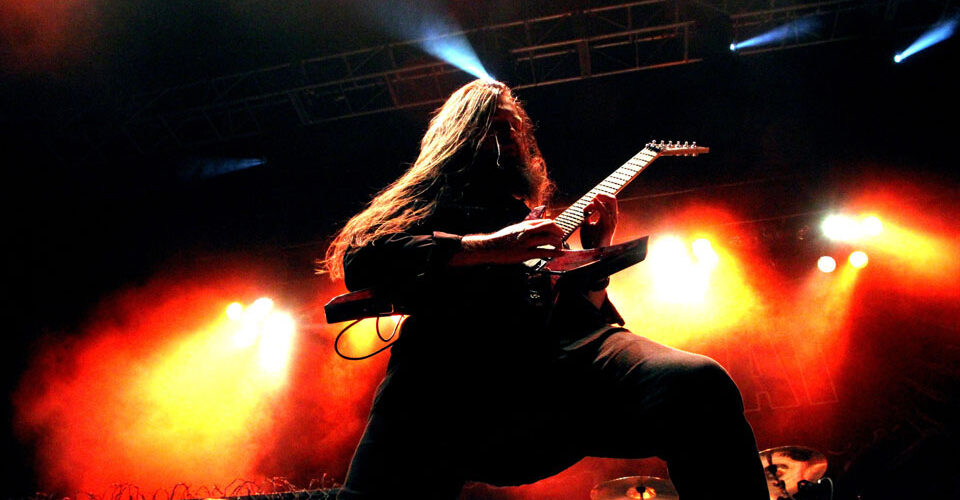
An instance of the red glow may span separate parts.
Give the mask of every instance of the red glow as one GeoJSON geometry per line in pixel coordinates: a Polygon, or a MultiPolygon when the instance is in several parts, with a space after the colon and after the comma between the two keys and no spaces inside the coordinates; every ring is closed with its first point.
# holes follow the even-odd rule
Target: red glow
{"type": "Polygon", "coordinates": [[[40,458],[44,484],[62,488],[99,492],[116,482],[157,488],[185,481],[213,481],[226,483],[253,468],[259,433],[268,428],[270,415],[257,411],[270,395],[241,354],[229,348],[232,331],[222,313],[231,293],[243,294],[245,287],[235,282],[188,286],[161,283],[123,294],[102,307],[99,318],[88,326],[84,337],[47,346],[23,380],[18,396],[21,428],[44,437],[40,458]]]}
{"type": "MultiPolygon", "coordinates": [[[[959,216],[956,203],[940,204],[935,208],[921,204],[916,201],[930,198],[940,192],[938,188],[930,186],[923,187],[906,182],[893,182],[867,187],[849,206],[847,210],[865,212],[882,219],[882,233],[860,245],[870,256],[871,271],[885,278],[885,285],[912,295],[955,297],[960,294],[960,287],[955,286],[960,278],[960,260],[955,257],[960,254],[960,230],[950,222],[959,216]]],[[[952,193],[945,193],[946,199],[952,199],[952,193]]]]}
{"type": "Polygon", "coordinates": [[[304,484],[325,474],[341,478],[363,425],[382,362],[352,363],[336,359],[329,342],[334,332],[312,331],[319,343],[306,341],[303,333],[292,336],[292,316],[274,312],[266,321],[257,344],[240,349],[233,343],[238,323],[226,317],[226,306],[237,298],[248,303],[263,293],[248,283],[270,283],[270,278],[256,278],[246,266],[244,273],[249,282],[217,276],[187,282],[181,278],[160,280],[105,301],[80,335],[69,340],[48,338],[24,376],[16,395],[18,433],[36,442],[39,478],[44,491],[108,493],[114,484],[132,484],[146,492],[168,489],[179,483],[212,487],[242,479],[257,480],[281,475],[304,484]]]}
{"type": "Polygon", "coordinates": [[[47,71],[61,67],[67,62],[75,60],[90,46],[90,32],[94,28],[91,15],[94,11],[91,3],[83,0],[13,0],[0,2],[0,46],[5,47],[0,53],[0,62],[6,63],[7,68],[30,72],[47,71]]]}
{"type": "MultiPolygon", "coordinates": [[[[361,363],[337,359],[330,342],[343,325],[317,325],[320,309],[327,299],[345,290],[320,279],[305,285],[307,300],[295,308],[298,333],[287,365],[262,362],[257,336],[245,351],[230,345],[237,326],[224,313],[232,300],[248,304],[268,291],[249,284],[272,282],[251,277],[244,269],[245,282],[217,277],[160,280],[105,302],[98,314],[74,340],[51,340],[39,352],[16,395],[20,432],[37,440],[45,489],[101,493],[114,483],[134,483],[147,493],[183,482],[220,486],[238,478],[286,477],[301,486],[326,473],[341,481],[364,425],[375,385],[383,374],[387,353],[361,363]],[[269,366],[286,366],[276,379],[269,366]]],[[[866,247],[872,260],[867,273],[845,266],[828,275],[811,267],[804,277],[781,276],[770,264],[771,258],[751,237],[753,228],[734,223],[745,218],[721,207],[696,206],[663,215],[625,211],[617,239],[672,234],[681,241],[686,265],[710,262],[699,301],[668,302],[657,295],[657,273],[672,274],[657,267],[652,245],[648,260],[614,276],[609,293],[633,332],[658,341],[715,357],[730,371],[743,392],[746,409],[762,448],[804,443],[822,449],[833,429],[858,428],[863,414],[849,411],[863,400],[854,381],[884,374],[864,349],[908,337],[890,323],[956,323],[960,276],[960,232],[947,221],[957,220],[956,208],[913,208],[894,188],[867,195],[844,209],[856,214],[873,213],[883,220],[883,230],[866,247]]],[[[555,477],[516,489],[472,485],[460,498],[561,499],[584,497],[595,484],[616,477],[635,475],[667,476],[663,464],[655,460],[603,460],[590,458],[555,477]]],[[[382,346],[369,320],[346,335],[341,347],[357,356],[382,346]]],[[[394,319],[381,320],[381,333],[392,333],[394,319]]],[[[277,308],[293,307],[278,297],[277,308]]],[[[911,341],[925,333],[909,330],[911,341]]],[[[865,407],[879,413],[887,408],[865,407]]]]}

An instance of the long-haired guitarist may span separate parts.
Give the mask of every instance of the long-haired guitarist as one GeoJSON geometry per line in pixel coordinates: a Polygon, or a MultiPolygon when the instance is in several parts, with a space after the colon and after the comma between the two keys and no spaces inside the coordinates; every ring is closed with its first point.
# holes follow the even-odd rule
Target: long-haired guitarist
{"type": "MultiPolygon", "coordinates": [[[[565,231],[552,219],[523,219],[530,208],[546,203],[553,187],[535,139],[532,122],[507,85],[478,79],[454,92],[430,122],[415,163],[346,224],[328,248],[325,263],[332,276],[344,279],[349,290],[373,288],[389,294],[411,314],[403,324],[339,498],[343,500],[393,498],[456,498],[466,480],[502,485],[525,484],[557,473],[586,456],[633,457],[659,456],[666,461],[678,493],[687,500],[733,496],[752,499],[769,498],[753,433],[744,417],[740,393],[724,369],[708,358],[663,346],[628,331],[605,293],[606,280],[551,289],[523,263],[560,255],[565,231]]],[[[584,248],[610,245],[618,219],[616,198],[601,194],[583,208],[591,215],[580,228],[584,248]]],[[[587,492],[571,492],[571,497],[584,497],[587,492]]]]}

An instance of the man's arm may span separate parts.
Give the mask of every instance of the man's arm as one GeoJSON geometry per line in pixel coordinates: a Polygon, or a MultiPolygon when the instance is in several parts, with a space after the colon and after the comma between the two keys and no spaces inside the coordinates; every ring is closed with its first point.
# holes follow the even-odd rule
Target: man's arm
{"type": "Polygon", "coordinates": [[[560,254],[560,250],[539,247],[546,245],[555,245],[558,249],[562,243],[563,231],[553,220],[531,220],[512,225],[490,234],[473,234],[463,236],[440,232],[425,234],[398,233],[379,239],[364,246],[350,249],[344,257],[345,282],[348,289],[354,291],[360,289],[412,280],[418,277],[441,272],[447,268],[489,264],[510,264],[523,262],[530,259],[553,257],[560,254]]]}

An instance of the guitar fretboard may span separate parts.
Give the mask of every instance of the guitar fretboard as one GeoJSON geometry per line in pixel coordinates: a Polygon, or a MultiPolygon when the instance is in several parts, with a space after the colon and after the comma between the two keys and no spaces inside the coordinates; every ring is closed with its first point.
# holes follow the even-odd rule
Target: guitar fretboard
{"type": "Polygon", "coordinates": [[[598,194],[603,193],[614,195],[620,192],[624,187],[638,176],[660,153],[650,148],[646,147],[603,180],[555,218],[555,222],[564,230],[564,242],[584,221],[584,209],[598,194]]]}

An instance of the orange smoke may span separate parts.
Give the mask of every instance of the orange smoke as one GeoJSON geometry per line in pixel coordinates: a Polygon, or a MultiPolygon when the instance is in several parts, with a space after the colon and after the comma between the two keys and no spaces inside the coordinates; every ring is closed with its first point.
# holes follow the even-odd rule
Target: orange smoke
{"type": "MultiPolygon", "coordinates": [[[[333,341],[337,334],[347,323],[328,325],[322,323],[322,305],[335,295],[346,292],[341,283],[333,286],[325,276],[312,282],[311,298],[304,307],[316,321],[309,334],[298,348],[298,355],[294,358],[290,378],[291,393],[283,409],[275,413],[272,440],[263,451],[258,469],[267,476],[284,476],[300,486],[329,474],[335,481],[343,481],[351,457],[365,425],[375,389],[383,375],[390,353],[383,353],[363,361],[348,361],[337,356],[333,348],[333,341]]],[[[382,346],[370,322],[364,322],[346,334],[340,346],[346,355],[362,355],[382,346]]],[[[381,333],[388,335],[393,325],[389,319],[381,324],[381,333]]]]}
{"type": "Polygon", "coordinates": [[[38,442],[38,470],[45,488],[101,493],[113,483],[132,483],[147,489],[169,487],[180,482],[228,482],[251,471],[257,456],[260,434],[269,424],[269,413],[262,409],[275,396],[274,387],[251,361],[250,352],[233,349],[230,342],[233,333],[223,311],[231,298],[248,296],[254,288],[236,281],[220,280],[204,283],[176,283],[160,280],[140,289],[127,292],[106,302],[81,335],[65,340],[49,339],[22,380],[16,396],[20,430],[38,442]]]}
{"type": "MultiPolygon", "coordinates": [[[[15,394],[18,432],[36,445],[38,478],[44,491],[69,493],[86,492],[103,495],[117,484],[131,484],[148,493],[183,483],[197,487],[223,487],[237,479],[254,480],[283,475],[305,485],[313,478],[342,478],[366,416],[372,391],[382,366],[381,362],[351,363],[334,358],[328,329],[309,324],[310,315],[297,315],[298,333],[291,344],[283,335],[265,333],[256,343],[238,342],[243,325],[226,317],[226,307],[235,300],[249,304],[278,286],[275,280],[256,275],[247,266],[240,272],[197,278],[182,272],[105,300],[80,334],[44,340],[15,394]]],[[[277,308],[294,306],[277,299],[277,308]]]]}
{"type": "MultiPolygon", "coordinates": [[[[669,345],[682,346],[694,340],[701,341],[728,332],[752,318],[765,316],[766,306],[756,287],[762,284],[762,273],[746,272],[741,249],[731,247],[728,242],[736,240],[737,232],[729,224],[736,219],[734,215],[716,207],[693,206],[652,228],[647,260],[618,274],[612,280],[609,292],[614,303],[620,305],[624,319],[646,337],[669,345]]],[[[629,228],[639,224],[628,220],[624,227],[629,228]]],[[[624,238],[641,236],[637,234],[626,234],[624,238]]]]}
{"type": "MultiPolygon", "coordinates": [[[[366,420],[373,393],[389,355],[383,354],[367,361],[352,362],[337,358],[331,343],[343,324],[324,325],[320,311],[324,302],[344,289],[320,277],[279,298],[274,295],[278,280],[251,273],[249,266],[214,276],[180,273],[106,300],[79,335],[44,341],[15,395],[19,432],[36,444],[42,485],[48,491],[86,491],[101,494],[114,483],[133,483],[148,492],[182,483],[220,487],[234,480],[282,476],[301,486],[327,475],[341,481],[366,420]],[[274,296],[279,307],[295,310],[298,332],[289,363],[279,373],[262,369],[259,351],[237,349],[225,309],[233,300],[248,304],[261,295],[274,296]]],[[[844,262],[830,275],[817,270],[814,256],[807,274],[786,277],[769,264],[772,258],[734,211],[721,206],[691,206],[665,215],[624,213],[618,239],[652,235],[649,259],[614,276],[609,293],[634,332],[670,345],[713,356],[727,368],[740,387],[761,448],[800,443],[824,450],[833,429],[856,428],[849,395],[861,392],[877,369],[859,354],[864,331],[885,332],[893,328],[869,316],[871,309],[860,304],[882,305],[882,322],[958,322],[960,267],[956,262],[958,230],[940,221],[955,220],[956,207],[903,209],[904,197],[894,188],[884,196],[864,195],[845,209],[879,215],[889,240],[878,239],[867,249],[871,264],[857,271],[844,262]],[[677,286],[662,294],[662,278],[677,286]],[[674,238],[665,247],[655,248],[664,236],[674,238]]],[[[583,498],[596,483],[624,475],[665,475],[663,465],[654,461],[587,459],[557,477],[519,488],[470,487],[461,498],[583,498]]],[[[382,346],[370,321],[349,332],[340,347],[356,356],[382,346]]],[[[869,338],[872,343],[892,342],[894,334],[869,338]]],[[[393,320],[386,320],[380,330],[389,334],[393,320]]]]}

